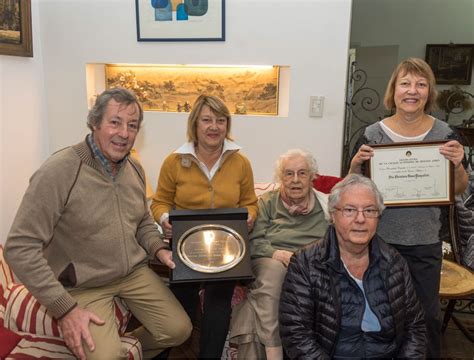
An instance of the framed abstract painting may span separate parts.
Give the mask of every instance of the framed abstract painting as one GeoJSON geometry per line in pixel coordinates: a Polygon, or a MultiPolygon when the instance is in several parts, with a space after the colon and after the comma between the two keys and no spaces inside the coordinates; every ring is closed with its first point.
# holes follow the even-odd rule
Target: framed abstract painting
{"type": "Polygon", "coordinates": [[[225,0],[135,0],[136,8],[137,41],[225,41],[225,0]]]}
{"type": "Polygon", "coordinates": [[[32,36],[31,11],[31,0],[12,0],[10,1],[0,1],[0,55],[8,55],[29,57],[33,57],[32,36]]]}

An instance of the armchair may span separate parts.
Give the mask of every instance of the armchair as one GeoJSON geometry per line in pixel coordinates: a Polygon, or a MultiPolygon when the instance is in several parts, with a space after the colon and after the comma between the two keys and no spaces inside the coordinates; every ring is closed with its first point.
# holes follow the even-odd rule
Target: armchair
{"type": "Polygon", "coordinates": [[[449,220],[451,239],[451,243],[455,262],[444,260],[441,275],[440,294],[440,298],[448,301],[443,320],[442,327],[442,333],[446,330],[450,318],[471,342],[474,342],[474,337],[470,332],[453,313],[456,306],[465,303],[472,303],[474,300],[474,273],[472,273],[474,263],[472,246],[474,239],[474,211],[468,207],[468,201],[463,201],[458,195],[456,198],[456,204],[449,207],[449,220]]]}
{"type": "MultiPolygon", "coordinates": [[[[13,273],[4,258],[2,245],[0,245],[0,339],[0,359],[75,359],[74,355],[68,349],[61,336],[61,332],[55,319],[51,317],[46,308],[37,301],[22,284],[16,283],[13,273]]],[[[136,338],[125,335],[125,330],[132,314],[122,300],[117,298],[115,304],[116,321],[121,337],[122,344],[128,351],[130,360],[142,359],[142,352],[141,345],[136,338]]]]}

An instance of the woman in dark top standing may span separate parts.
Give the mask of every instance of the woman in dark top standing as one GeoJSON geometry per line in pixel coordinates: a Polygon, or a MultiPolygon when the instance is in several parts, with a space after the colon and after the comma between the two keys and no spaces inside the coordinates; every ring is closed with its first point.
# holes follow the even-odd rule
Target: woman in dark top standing
{"type": "MultiPolygon", "coordinates": [[[[384,100],[385,108],[395,111],[393,115],[367,127],[356,145],[351,162],[350,173],[363,173],[365,162],[373,156],[372,144],[387,144],[399,142],[448,140],[439,149],[440,153],[454,164],[455,194],[463,193],[467,185],[468,177],[465,168],[464,149],[460,142],[460,138],[456,131],[444,122],[428,115],[434,109],[437,94],[434,74],[427,62],[417,58],[409,58],[399,64],[393,73],[387,87],[384,100]]],[[[378,234],[388,243],[394,246],[407,260],[418,297],[426,313],[427,335],[427,357],[440,357],[440,322],[439,289],[442,258],[442,241],[449,238],[447,209],[436,206],[418,206],[416,207],[393,207],[386,210],[379,223],[378,234]]]]}

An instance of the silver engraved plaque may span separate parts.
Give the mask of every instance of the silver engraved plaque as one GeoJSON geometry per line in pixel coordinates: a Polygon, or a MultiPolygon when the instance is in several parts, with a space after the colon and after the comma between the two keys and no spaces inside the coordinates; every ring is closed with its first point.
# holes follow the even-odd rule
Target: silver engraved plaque
{"type": "Polygon", "coordinates": [[[196,271],[204,273],[219,273],[230,269],[236,266],[244,257],[246,250],[246,242],[239,233],[227,226],[218,224],[203,224],[191,228],[184,232],[178,241],[176,250],[179,258],[188,267],[196,271]]]}

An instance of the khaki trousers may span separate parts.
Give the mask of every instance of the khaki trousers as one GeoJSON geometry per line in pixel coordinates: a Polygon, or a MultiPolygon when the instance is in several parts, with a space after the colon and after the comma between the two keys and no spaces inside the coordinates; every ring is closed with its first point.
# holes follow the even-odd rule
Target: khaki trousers
{"type": "Polygon", "coordinates": [[[89,328],[96,346],[94,353],[89,351],[87,345],[83,342],[84,349],[88,359],[104,360],[109,359],[128,359],[128,355],[122,347],[115,318],[113,300],[114,296],[122,298],[136,318],[143,325],[130,334],[139,339],[142,345],[144,358],[151,358],[158,354],[166,348],[180,345],[190,336],[192,329],[191,322],[180,304],[162,280],[150,269],[144,265],[135,270],[127,276],[101,287],[86,289],[73,289],[69,292],[76,300],[79,306],[94,313],[106,322],[103,326],[90,323],[89,328]]]}
{"type": "Polygon", "coordinates": [[[233,308],[231,324],[230,342],[238,344],[238,359],[265,359],[265,346],[270,347],[281,346],[281,340],[279,334],[279,324],[278,320],[279,310],[279,303],[281,288],[286,275],[287,269],[281,262],[270,258],[258,258],[252,260],[252,271],[256,278],[254,282],[249,285],[247,300],[233,308]]]}

